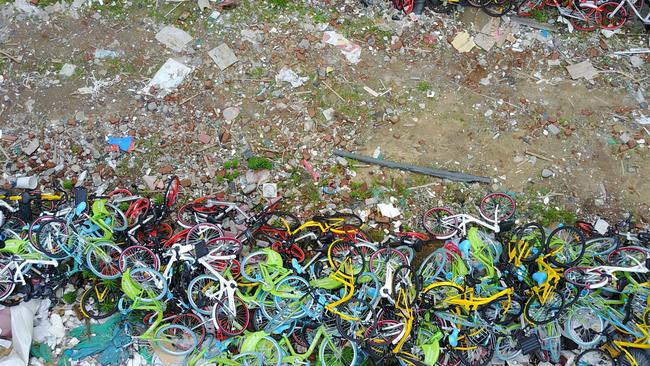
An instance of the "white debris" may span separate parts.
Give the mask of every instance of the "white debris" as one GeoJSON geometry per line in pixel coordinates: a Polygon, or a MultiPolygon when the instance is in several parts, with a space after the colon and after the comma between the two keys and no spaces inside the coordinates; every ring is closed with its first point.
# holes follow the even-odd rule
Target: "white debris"
{"type": "Polygon", "coordinates": [[[283,67],[280,71],[275,77],[276,82],[288,82],[291,84],[292,88],[296,88],[301,86],[310,78],[306,77],[301,77],[293,71],[287,67],[283,67]]]}
{"type": "Polygon", "coordinates": [[[383,217],[384,216],[390,218],[394,218],[400,216],[401,214],[400,210],[397,208],[391,203],[388,204],[380,203],[377,205],[383,217]]]}
{"type": "Polygon", "coordinates": [[[167,47],[171,49],[176,52],[180,52],[186,47],[188,43],[192,41],[192,36],[186,32],[181,29],[177,28],[173,26],[165,26],[156,34],[155,38],[167,47]]]}
{"type": "Polygon", "coordinates": [[[157,72],[148,84],[143,90],[143,92],[148,93],[151,88],[155,88],[159,96],[164,96],[168,94],[183,82],[184,78],[193,70],[191,68],[171,58],[170,57],[157,72]]]}

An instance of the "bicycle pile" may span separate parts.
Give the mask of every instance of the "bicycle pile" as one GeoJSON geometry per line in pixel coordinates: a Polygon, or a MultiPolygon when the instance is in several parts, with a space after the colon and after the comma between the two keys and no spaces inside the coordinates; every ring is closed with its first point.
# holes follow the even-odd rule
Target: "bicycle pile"
{"type": "Polygon", "coordinates": [[[582,31],[593,31],[597,29],[603,29],[612,31],[621,28],[626,22],[629,15],[633,14],[646,26],[650,25],[650,12],[647,8],[647,2],[642,0],[633,1],[629,0],[612,1],[602,0],[583,0],[579,1],[563,0],[524,0],[520,1],[510,0],[469,0],[465,1],[457,0],[392,0],[392,4],[396,9],[408,14],[413,13],[420,14],[425,6],[438,13],[451,13],[458,5],[477,7],[490,16],[497,17],[512,13],[522,17],[530,17],[534,14],[551,9],[556,10],[559,16],[570,22],[574,29],[582,31]]]}
{"type": "MultiPolygon", "coordinates": [[[[562,349],[584,350],[573,362],[577,365],[614,365],[615,356],[624,364],[640,365],[647,361],[649,318],[647,268],[650,234],[633,232],[629,221],[616,229],[580,222],[575,226],[560,226],[551,231],[535,223],[512,227],[517,203],[505,193],[492,193],[481,200],[478,218],[467,214],[455,215],[446,208],[434,208],[423,214],[423,225],[428,234],[412,232],[391,233],[380,243],[372,242],[365,233],[362,220],[348,212],[316,217],[301,224],[293,214],[278,210],[280,199],[260,208],[225,201],[219,196],[198,198],[173,211],[178,193],[178,178],[172,178],[163,197],[152,199],[118,189],[106,197],[89,198],[84,188],[75,189],[73,200],[61,194],[8,197],[0,201],[1,259],[0,270],[0,301],[9,306],[34,298],[55,297],[58,287],[69,282],[86,289],[78,301],[83,316],[103,322],[94,326],[114,331],[96,331],[113,349],[107,353],[107,346],[63,354],[73,360],[93,356],[102,364],[125,364],[129,354],[139,354],[151,364],[155,351],[180,358],[187,365],[300,365],[315,362],[325,366],[375,364],[393,361],[405,365],[486,365],[495,360],[512,360],[528,355],[536,360],[560,363],[562,349]],[[418,251],[430,253],[416,266],[418,251]]],[[[87,346],[99,335],[77,345],[87,346]]]]}

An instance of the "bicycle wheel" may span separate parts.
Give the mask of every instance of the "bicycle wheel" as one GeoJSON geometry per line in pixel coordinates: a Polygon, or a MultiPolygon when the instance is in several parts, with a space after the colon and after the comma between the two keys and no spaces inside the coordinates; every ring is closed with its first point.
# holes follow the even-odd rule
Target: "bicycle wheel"
{"type": "Polygon", "coordinates": [[[56,259],[61,259],[66,258],[70,255],[63,249],[68,247],[68,241],[75,240],[71,238],[71,230],[65,221],[52,216],[41,216],[34,221],[30,227],[29,232],[29,238],[34,248],[51,258],[56,259]]]}
{"type": "Polygon", "coordinates": [[[485,328],[472,328],[464,335],[459,337],[458,346],[453,348],[453,352],[458,356],[462,364],[468,366],[486,366],[491,362],[495,351],[495,343],[494,336],[490,331],[485,328]]]}
{"type": "Polygon", "coordinates": [[[218,237],[220,238],[215,238],[207,242],[207,246],[210,251],[210,255],[216,256],[235,255],[239,255],[243,247],[242,243],[238,240],[234,238],[226,237],[218,237]]]}
{"type": "Polygon", "coordinates": [[[616,366],[614,359],[606,352],[602,350],[598,349],[589,349],[584,351],[576,357],[574,362],[576,366],[616,366]]]}
{"type": "Polygon", "coordinates": [[[518,230],[516,235],[517,245],[517,255],[521,258],[522,262],[531,263],[535,261],[539,256],[541,254],[546,252],[546,236],[544,228],[542,225],[533,222],[527,224],[518,230]]]}
{"type": "Polygon", "coordinates": [[[364,335],[365,340],[374,345],[390,345],[403,333],[404,324],[396,320],[387,319],[389,320],[380,320],[376,322],[376,324],[368,327],[364,335]]]}
{"type": "Polygon", "coordinates": [[[650,355],[647,350],[641,349],[629,349],[628,351],[631,355],[634,360],[635,364],[634,364],[624,355],[620,358],[619,365],[622,366],[646,366],[650,365],[650,355]]]}
{"type": "Polygon", "coordinates": [[[4,224],[0,225],[0,236],[4,236],[5,240],[8,239],[23,239],[27,237],[27,230],[25,230],[26,225],[24,221],[17,217],[11,216],[5,220],[4,224]]]}
{"type": "Polygon", "coordinates": [[[263,366],[263,358],[260,354],[252,352],[246,352],[233,356],[232,360],[236,362],[236,365],[241,366],[263,366]]]}
{"type": "Polygon", "coordinates": [[[344,339],[337,339],[332,337],[326,336],[324,340],[321,343],[319,350],[319,358],[322,366],[355,366],[357,363],[358,351],[356,346],[354,343],[344,339]]]}
{"type": "Polygon", "coordinates": [[[111,229],[115,232],[122,232],[128,228],[128,221],[124,212],[114,205],[110,203],[105,203],[105,208],[110,214],[110,223],[107,223],[111,229]]]}
{"type": "Polygon", "coordinates": [[[155,333],[155,343],[163,352],[177,356],[186,355],[192,352],[198,344],[198,337],[194,332],[185,326],[173,324],[161,326],[155,333]]]}
{"type": "Polygon", "coordinates": [[[258,251],[250,254],[243,259],[240,266],[241,276],[248,281],[252,283],[262,282],[263,280],[261,271],[260,266],[262,264],[266,264],[269,256],[267,252],[262,251],[258,251]]]}
{"type": "Polygon", "coordinates": [[[565,300],[564,308],[569,309],[576,304],[579,299],[581,295],[581,291],[580,287],[573,284],[567,281],[563,281],[564,286],[558,289],[562,294],[565,300]]]}
{"type": "Polygon", "coordinates": [[[514,335],[508,334],[510,335],[501,335],[497,337],[495,345],[495,357],[502,361],[508,361],[518,357],[522,353],[517,340],[514,335]]]}
{"type": "Polygon", "coordinates": [[[370,272],[364,272],[355,278],[356,282],[354,296],[359,299],[367,301],[374,308],[380,300],[379,291],[381,287],[380,282],[378,278],[374,273],[370,272]]]}
{"type": "Polygon", "coordinates": [[[193,203],[189,203],[182,206],[178,211],[176,217],[176,221],[182,228],[189,229],[198,224],[206,221],[207,215],[196,211],[193,209],[194,205],[193,203]]]}
{"type": "Polygon", "coordinates": [[[221,286],[219,279],[211,275],[201,275],[194,278],[189,284],[187,289],[188,299],[192,307],[198,312],[203,315],[211,315],[212,309],[221,299],[219,298],[219,294],[221,286]]]}
{"type": "Polygon", "coordinates": [[[417,276],[409,265],[401,265],[393,272],[392,294],[393,298],[397,298],[401,291],[406,295],[407,306],[411,307],[417,297],[420,286],[418,282],[417,276]]]}
{"type": "Polygon", "coordinates": [[[301,224],[299,219],[291,213],[282,211],[274,211],[276,212],[266,213],[263,218],[263,225],[277,230],[283,231],[287,231],[287,224],[291,232],[296,230],[301,224]]]}
{"type": "Polygon", "coordinates": [[[461,286],[450,283],[436,283],[424,289],[420,296],[421,304],[424,307],[428,309],[441,310],[445,310],[451,307],[450,303],[461,298],[464,291],[461,286]]]}
{"type": "Polygon", "coordinates": [[[596,20],[596,9],[588,9],[584,10],[579,8],[573,7],[570,14],[569,19],[574,28],[581,31],[593,31],[598,28],[598,24],[596,20]]]}
{"type": "Polygon", "coordinates": [[[186,244],[194,246],[198,243],[203,241],[207,243],[214,239],[219,238],[224,236],[222,230],[217,226],[213,224],[209,223],[201,223],[192,227],[187,234],[186,240],[186,244]]]}
{"type": "MultiPolygon", "coordinates": [[[[509,312],[513,303],[510,298],[506,296],[503,296],[496,299],[485,305],[481,306],[478,310],[482,318],[489,323],[497,323],[502,324],[507,322],[512,319],[513,314],[509,312]]],[[[520,306],[519,308],[514,308],[513,312],[521,314],[521,310],[520,306]]]]}
{"type": "Polygon", "coordinates": [[[585,256],[590,259],[597,257],[602,257],[608,255],[613,251],[617,249],[619,244],[616,238],[610,237],[598,237],[586,241],[585,256]]]}
{"type": "Polygon", "coordinates": [[[82,314],[92,319],[99,320],[107,318],[116,313],[118,309],[118,303],[120,296],[118,289],[112,289],[95,285],[84,291],[79,300],[82,314]]]}
{"type": "Polygon", "coordinates": [[[197,335],[197,343],[202,344],[204,340],[206,335],[206,331],[205,322],[203,318],[199,315],[195,314],[191,312],[187,312],[176,316],[172,321],[172,324],[185,326],[192,331],[197,335]]]}
{"type": "Polygon", "coordinates": [[[310,309],[314,299],[310,294],[311,288],[309,282],[303,278],[298,276],[287,276],[281,280],[276,284],[273,299],[274,304],[278,310],[292,309],[292,319],[299,319],[305,315],[304,309],[310,309]]]}
{"type": "Polygon", "coordinates": [[[264,337],[260,338],[258,342],[256,343],[252,352],[256,353],[261,355],[262,361],[263,366],[282,366],[282,350],[276,341],[272,338],[268,336],[264,337]]]}
{"type": "Polygon", "coordinates": [[[151,268],[155,270],[159,270],[159,260],[157,255],[153,251],[146,247],[138,245],[131,246],[123,250],[119,259],[119,267],[121,272],[125,272],[127,269],[131,269],[141,267],[151,268]]]}
{"type": "Polygon", "coordinates": [[[140,287],[141,291],[138,298],[143,302],[151,302],[161,300],[167,292],[168,286],[166,279],[158,272],[149,268],[136,268],[130,271],[131,280],[140,287]]]}
{"type": "Polygon", "coordinates": [[[580,307],[571,311],[569,317],[564,324],[564,328],[565,332],[575,343],[584,348],[592,347],[598,344],[601,340],[605,329],[605,325],[598,313],[588,306],[580,306],[580,307]]]}
{"type": "Polygon", "coordinates": [[[603,273],[598,270],[586,267],[573,267],[566,270],[564,274],[566,280],[570,283],[580,287],[593,288],[598,288],[602,287],[607,284],[609,280],[607,276],[603,273]]]}
{"type": "Polygon", "coordinates": [[[218,302],[213,308],[212,319],[216,329],[229,336],[234,336],[243,333],[246,329],[249,323],[249,312],[245,303],[239,297],[234,297],[234,309],[231,309],[227,302],[227,300],[218,302]]]}
{"type": "Polygon", "coordinates": [[[446,208],[437,207],[429,210],[423,215],[423,225],[424,229],[436,238],[441,239],[453,237],[458,231],[456,227],[458,223],[456,218],[448,218],[454,214],[446,208]]]}
{"type": "Polygon", "coordinates": [[[625,267],[633,267],[637,266],[641,264],[645,264],[647,255],[645,250],[638,247],[623,247],[611,252],[608,256],[607,260],[612,266],[625,267]]]}
{"type": "Polygon", "coordinates": [[[538,9],[543,6],[544,2],[543,0],[524,0],[519,3],[519,4],[516,12],[518,16],[525,17],[529,17],[531,16],[533,11],[538,9]]]}
{"type": "Polygon", "coordinates": [[[371,255],[369,265],[369,270],[375,274],[381,281],[385,281],[386,277],[386,273],[389,266],[393,272],[399,267],[409,265],[408,261],[404,254],[396,249],[392,248],[381,248],[371,255]]]}
{"type": "Polygon", "coordinates": [[[357,275],[364,271],[366,266],[364,255],[362,250],[358,249],[355,244],[340,240],[332,242],[329,247],[327,252],[329,264],[335,271],[339,269],[341,265],[348,257],[351,261],[353,273],[350,275],[357,275]]]}
{"type": "Polygon", "coordinates": [[[13,276],[13,272],[9,267],[8,269],[6,264],[0,263],[0,301],[7,299],[11,294],[16,286],[13,276]]]}
{"type": "Polygon", "coordinates": [[[119,265],[120,256],[122,251],[118,246],[110,242],[97,242],[99,243],[94,243],[87,253],[86,258],[86,266],[97,276],[104,279],[115,279],[121,276],[121,271],[119,265]]]}
{"type": "Polygon", "coordinates": [[[621,28],[627,20],[627,10],[625,9],[625,5],[621,6],[616,2],[607,2],[600,5],[596,11],[595,15],[597,24],[603,29],[611,30],[615,30],[621,28]]]}
{"type": "MultiPolygon", "coordinates": [[[[497,223],[507,220],[513,216],[516,210],[516,202],[512,197],[505,193],[497,192],[498,193],[493,193],[486,196],[480,201],[479,208],[479,212],[484,219],[490,222],[494,222],[496,216],[497,223]]],[[[508,10],[511,5],[510,0],[490,0],[487,5],[506,3],[508,4],[508,10]]],[[[487,8],[483,8],[487,14],[494,16],[488,12],[487,8]]]]}
{"type": "Polygon", "coordinates": [[[425,287],[437,281],[444,280],[444,275],[443,271],[448,259],[447,254],[445,249],[436,249],[425,258],[419,267],[418,274],[422,282],[422,286],[425,287]]]}
{"type": "Polygon", "coordinates": [[[550,258],[550,262],[561,267],[571,267],[578,263],[582,258],[584,254],[586,241],[581,230],[570,226],[563,226],[554,230],[549,236],[547,242],[547,246],[549,253],[553,254],[550,258]]]}
{"type": "Polygon", "coordinates": [[[338,311],[355,320],[347,320],[340,316],[336,316],[336,329],[340,335],[346,339],[356,342],[358,342],[362,340],[367,332],[367,330],[374,326],[376,321],[372,306],[367,302],[363,300],[353,298],[338,306],[338,311]]]}
{"type": "Polygon", "coordinates": [[[525,303],[524,310],[526,319],[533,324],[540,325],[546,324],[558,318],[564,308],[564,299],[561,293],[553,291],[549,296],[544,303],[537,296],[533,296],[525,303]]]}

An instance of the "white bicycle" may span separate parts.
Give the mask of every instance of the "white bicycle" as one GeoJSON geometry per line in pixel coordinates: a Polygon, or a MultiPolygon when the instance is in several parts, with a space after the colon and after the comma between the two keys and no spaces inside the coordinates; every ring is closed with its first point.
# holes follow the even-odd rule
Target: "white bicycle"
{"type": "Polygon", "coordinates": [[[567,281],[581,287],[588,289],[597,289],[606,286],[615,276],[616,272],[638,273],[641,274],[649,273],[648,264],[650,264],[650,256],[647,251],[637,247],[624,247],[613,251],[609,254],[608,259],[610,266],[584,267],[573,267],[566,270],[564,275],[567,281]]]}

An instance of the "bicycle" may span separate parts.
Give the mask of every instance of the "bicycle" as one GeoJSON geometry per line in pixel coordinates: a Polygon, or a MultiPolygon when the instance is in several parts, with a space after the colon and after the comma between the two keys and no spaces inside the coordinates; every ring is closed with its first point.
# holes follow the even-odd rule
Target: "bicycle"
{"type": "Polygon", "coordinates": [[[590,290],[605,287],[614,277],[616,272],[641,274],[649,273],[650,257],[647,252],[641,249],[633,247],[623,247],[610,253],[608,257],[608,262],[615,265],[609,266],[585,267],[573,267],[566,270],[564,275],[567,280],[577,286],[590,290]]]}

